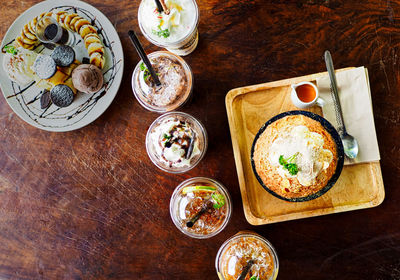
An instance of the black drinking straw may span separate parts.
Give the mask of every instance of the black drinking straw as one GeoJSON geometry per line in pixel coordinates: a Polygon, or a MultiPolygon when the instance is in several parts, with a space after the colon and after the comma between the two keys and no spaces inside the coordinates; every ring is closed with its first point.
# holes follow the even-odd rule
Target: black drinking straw
{"type": "Polygon", "coordinates": [[[186,223],[186,226],[190,228],[193,227],[193,226],[201,216],[202,215],[205,213],[208,207],[202,207],[200,211],[192,218],[186,223]]]}
{"type": "Polygon", "coordinates": [[[243,270],[239,277],[238,276],[237,280],[243,280],[247,277],[246,276],[250,270],[251,266],[254,264],[254,260],[249,260],[243,270]]]}
{"type": "Polygon", "coordinates": [[[158,10],[160,13],[164,11],[164,10],[160,1],[161,0],[155,0],[158,10]]]}
{"type": "Polygon", "coordinates": [[[142,60],[146,66],[150,73],[153,79],[157,86],[159,86],[162,84],[161,83],[150,62],[139,40],[133,30],[129,30],[128,33],[129,36],[139,55],[142,60]]]}
{"type": "Polygon", "coordinates": [[[211,203],[211,199],[210,199],[204,203],[200,211],[194,216],[186,223],[186,226],[190,228],[193,227],[193,226],[202,215],[210,208],[212,204],[209,203],[211,203]]]}

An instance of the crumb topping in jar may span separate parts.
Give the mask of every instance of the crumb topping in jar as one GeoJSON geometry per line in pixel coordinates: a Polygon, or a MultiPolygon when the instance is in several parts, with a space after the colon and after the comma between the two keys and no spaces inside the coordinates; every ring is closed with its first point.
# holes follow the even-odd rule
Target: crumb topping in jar
{"type": "Polygon", "coordinates": [[[221,271],[225,280],[237,280],[240,275],[250,260],[252,264],[245,279],[247,280],[252,279],[269,280],[273,274],[274,268],[274,260],[271,252],[267,245],[262,241],[255,237],[247,236],[242,236],[231,241],[224,250],[221,257],[221,271]]]}
{"type": "Polygon", "coordinates": [[[180,61],[174,57],[163,55],[158,56],[150,59],[155,72],[156,72],[161,83],[160,87],[156,85],[151,76],[149,71],[144,64],[140,64],[140,71],[136,78],[136,82],[139,86],[142,94],[140,97],[144,102],[152,106],[163,108],[167,108],[178,104],[178,107],[187,98],[190,92],[187,88],[190,86],[186,72],[180,61]]]}

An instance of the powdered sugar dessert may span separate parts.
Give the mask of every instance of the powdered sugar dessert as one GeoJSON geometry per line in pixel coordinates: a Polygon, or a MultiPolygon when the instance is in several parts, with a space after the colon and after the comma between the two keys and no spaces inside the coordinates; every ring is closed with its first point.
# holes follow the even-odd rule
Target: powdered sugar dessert
{"type": "Polygon", "coordinates": [[[177,112],[172,112],[163,115],[156,119],[150,127],[147,133],[146,140],[146,146],[147,152],[150,158],[156,166],[165,171],[173,173],[179,173],[187,171],[194,167],[200,161],[204,155],[207,147],[207,135],[205,130],[201,123],[191,116],[185,113],[177,112]]]}
{"type": "Polygon", "coordinates": [[[157,112],[163,112],[175,110],[186,102],[192,92],[193,78],[190,67],[185,62],[182,58],[167,52],[154,52],[149,55],[149,59],[162,85],[157,86],[153,80],[148,69],[146,67],[143,62],[139,62],[134,71],[132,78],[132,87],[136,98],[142,106],[149,110],[157,112]]]}

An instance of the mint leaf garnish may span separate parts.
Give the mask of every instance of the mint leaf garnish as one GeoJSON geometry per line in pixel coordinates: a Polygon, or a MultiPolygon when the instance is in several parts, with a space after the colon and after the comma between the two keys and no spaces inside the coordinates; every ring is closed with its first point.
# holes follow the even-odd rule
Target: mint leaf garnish
{"type": "Polygon", "coordinates": [[[145,81],[147,81],[147,80],[150,76],[151,75],[149,71],[146,66],[145,66],[143,62],[139,65],[141,71],[144,71],[144,76],[143,76],[145,81]]]}
{"type": "Polygon", "coordinates": [[[298,167],[296,163],[294,163],[295,160],[298,154],[299,153],[297,153],[286,159],[282,156],[284,155],[280,155],[279,159],[279,163],[283,166],[284,169],[288,170],[288,172],[292,175],[296,175],[298,172],[298,167]]]}
{"type": "Polygon", "coordinates": [[[167,29],[162,30],[160,26],[158,26],[158,30],[152,30],[152,33],[160,37],[168,38],[170,35],[170,31],[167,29]]]}
{"type": "Polygon", "coordinates": [[[6,52],[11,54],[15,55],[19,52],[18,51],[14,46],[8,45],[9,46],[5,46],[4,49],[6,52]]]}

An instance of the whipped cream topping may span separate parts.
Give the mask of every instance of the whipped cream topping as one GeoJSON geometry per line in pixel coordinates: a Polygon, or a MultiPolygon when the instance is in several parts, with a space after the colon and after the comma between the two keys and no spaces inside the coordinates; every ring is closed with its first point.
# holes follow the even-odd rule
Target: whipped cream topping
{"type": "Polygon", "coordinates": [[[283,134],[281,136],[274,140],[270,148],[270,151],[268,159],[272,165],[277,167],[277,171],[282,178],[297,178],[300,184],[304,186],[309,186],[313,184],[320,173],[328,168],[333,159],[333,155],[331,151],[323,148],[324,142],[323,136],[317,133],[311,131],[305,126],[296,126],[291,129],[285,129],[283,134]],[[297,165],[298,169],[298,173],[293,175],[278,162],[281,155],[285,158],[294,157],[293,163],[297,165]]]}
{"type": "Polygon", "coordinates": [[[167,166],[177,168],[191,165],[191,161],[194,157],[198,156],[201,152],[198,146],[198,141],[194,131],[187,122],[177,120],[172,117],[165,120],[157,126],[151,134],[150,137],[155,149],[155,154],[157,154],[160,162],[167,166]],[[193,141],[193,150],[189,152],[190,142],[193,141]]]}
{"type": "Polygon", "coordinates": [[[157,6],[154,0],[143,0],[139,9],[139,20],[147,35],[157,42],[166,43],[171,43],[179,41],[185,37],[191,32],[194,25],[196,25],[196,8],[192,0],[166,0],[164,1],[170,12],[168,15],[163,12],[159,13],[157,6]]]}
{"type": "Polygon", "coordinates": [[[37,53],[24,49],[21,47],[17,49],[18,53],[16,55],[8,53],[5,54],[3,62],[3,68],[6,73],[11,80],[15,82],[21,86],[26,85],[31,82],[35,80],[36,76],[32,68],[33,65],[37,57],[37,53]]]}

